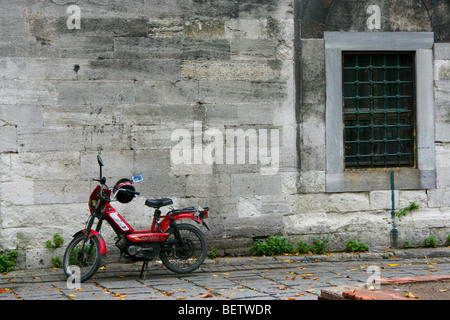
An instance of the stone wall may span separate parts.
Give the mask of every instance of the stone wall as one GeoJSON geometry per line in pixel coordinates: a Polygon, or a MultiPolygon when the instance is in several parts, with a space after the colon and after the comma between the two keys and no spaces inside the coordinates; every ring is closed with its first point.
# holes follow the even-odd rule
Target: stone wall
{"type": "MultiPolygon", "coordinates": [[[[301,124],[299,128],[300,144],[298,195],[292,195],[291,215],[285,217],[286,232],[295,235],[301,234],[303,239],[328,236],[334,246],[343,248],[349,238],[366,243],[375,247],[388,247],[391,243],[390,234],[392,227],[390,212],[392,207],[388,172],[379,171],[372,175],[373,180],[385,175],[386,190],[370,190],[370,180],[359,181],[368,185],[366,192],[326,193],[326,160],[323,156],[326,152],[325,138],[327,125],[325,120],[326,104],[325,47],[324,32],[434,32],[434,83],[435,145],[435,169],[436,182],[435,188],[416,190],[409,188],[395,191],[395,209],[399,210],[414,201],[420,205],[420,209],[397,221],[399,245],[408,240],[414,245],[422,245],[425,238],[433,236],[444,244],[449,233],[450,219],[448,178],[449,155],[447,150],[450,146],[448,136],[449,128],[448,75],[449,43],[448,26],[450,21],[448,1],[411,1],[407,0],[353,1],[299,1],[298,6],[298,15],[300,28],[299,59],[297,66],[299,74],[298,116],[301,124]],[[377,5],[380,10],[380,24],[378,29],[368,29],[367,19],[372,15],[372,11],[367,12],[369,5],[377,5]]],[[[417,81],[422,81],[422,75],[417,75],[417,81]]],[[[402,179],[401,173],[396,179],[402,179]]]]}
{"type": "MultiPolygon", "coordinates": [[[[390,190],[340,193],[327,193],[325,187],[326,166],[325,151],[325,84],[324,31],[365,31],[366,1],[216,0],[158,1],[75,1],[80,10],[80,28],[68,28],[74,21],[65,1],[23,1],[3,2],[0,14],[0,152],[0,249],[18,249],[23,267],[49,265],[54,252],[45,249],[45,242],[58,232],[68,242],[75,231],[83,228],[88,215],[87,201],[98,173],[96,155],[101,154],[110,187],[120,178],[142,172],[145,180],[137,186],[142,195],[130,204],[115,206],[135,228],[148,228],[152,211],[143,205],[145,198],[172,197],[176,206],[210,206],[210,232],[206,232],[211,248],[216,245],[220,254],[246,254],[254,239],[276,234],[288,236],[292,241],[330,238],[330,249],[342,249],[349,238],[375,246],[388,246],[390,227],[390,190]],[[213,163],[205,158],[213,137],[229,143],[226,132],[240,130],[257,137],[257,145],[249,143],[243,150],[234,145],[228,162],[225,148],[216,148],[213,163]],[[183,134],[189,134],[193,148],[186,164],[175,161],[173,151],[179,140],[172,138],[177,129],[183,134]],[[261,158],[261,138],[267,132],[272,143],[279,137],[279,158],[261,158]],[[203,154],[196,159],[196,144],[203,154]],[[224,152],[222,161],[217,161],[220,149],[224,152]],[[349,6],[362,8],[350,13],[349,6]],[[246,155],[242,164],[237,158],[246,155]],[[262,174],[270,166],[272,170],[262,174]]],[[[418,243],[431,234],[442,240],[449,233],[450,219],[448,88],[449,51],[447,2],[424,1],[424,7],[415,8],[412,1],[387,1],[378,1],[383,8],[383,31],[435,31],[434,66],[436,133],[436,189],[396,191],[397,206],[402,207],[412,201],[421,203],[421,209],[403,220],[399,226],[400,238],[418,243]],[[395,17],[403,6],[409,14],[403,22],[395,17]],[[425,20],[414,19],[416,10],[425,20]]],[[[109,252],[114,253],[113,234],[104,228],[109,252]]]]}
{"type": "MultiPolygon", "coordinates": [[[[68,242],[74,232],[82,228],[88,216],[87,201],[98,173],[96,155],[100,152],[105,163],[105,174],[111,187],[119,178],[142,172],[146,180],[137,186],[142,195],[131,204],[117,208],[134,227],[149,228],[151,210],[143,205],[145,197],[172,197],[177,207],[194,205],[211,206],[209,239],[222,249],[248,248],[253,235],[284,233],[280,215],[290,210],[284,191],[286,172],[296,167],[293,66],[294,62],[294,33],[293,4],[289,1],[191,1],[76,1],[80,11],[80,29],[69,29],[67,25],[74,22],[65,1],[16,1],[2,4],[0,36],[0,130],[2,138],[0,149],[1,246],[5,249],[18,249],[25,257],[27,266],[49,264],[52,253],[45,249],[45,242],[58,232],[68,242]],[[177,142],[170,139],[174,130],[183,128],[194,134],[194,124],[198,124],[202,133],[211,127],[224,133],[228,129],[277,129],[283,142],[280,160],[280,171],[273,175],[260,175],[260,163],[189,164],[174,165],[170,152],[177,142]]],[[[113,241],[108,249],[114,251],[113,241]]]]}

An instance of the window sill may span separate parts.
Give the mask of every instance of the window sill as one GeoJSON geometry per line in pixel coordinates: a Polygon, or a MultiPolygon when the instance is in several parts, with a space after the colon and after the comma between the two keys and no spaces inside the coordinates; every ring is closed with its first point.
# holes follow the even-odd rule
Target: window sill
{"type": "MultiPolygon", "coordinates": [[[[347,170],[340,173],[326,173],[326,192],[355,192],[362,191],[385,190],[391,190],[390,179],[391,169],[375,169],[373,170],[347,170]]],[[[436,179],[435,170],[422,170],[416,169],[402,168],[400,169],[394,169],[394,180],[395,190],[409,190],[432,189],[436,187],[436,179]]]]}

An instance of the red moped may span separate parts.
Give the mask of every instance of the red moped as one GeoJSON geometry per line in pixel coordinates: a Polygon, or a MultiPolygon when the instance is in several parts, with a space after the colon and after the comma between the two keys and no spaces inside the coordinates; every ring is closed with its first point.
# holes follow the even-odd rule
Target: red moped
{"type": "Polygon", "coordinates": [[[100,233],[103,221],[108,222],[116,234],[115,244],[120,250],[122,257],[129,261],[143,261],[140,277],[145,276],[148,266],[148,262],[158,256],[167,268],[176,273],[189,273],[197,269],[203,262],[207,254],[207,241],[201,230],[191,223],[176,223],[181,219],[189,219],[209,229],[204,220],[208,217],[208,207],[198,208],[170,209],[166,215],[161,215],[160,207],[172,205],[173,201],[169,198],[155,199],[146,199],[145,205],[155,209],[150,230],[134,230],[126,221],[111,205],[112,200],[117,200],[122,203],[128,203],[140,192],[135,191],[135,183],[143,180],[142,175],[136,175],[129,179],[120,179],[111,190],[106,185],[106,179],[102,174],[103,161],[101,157],[97,156],[98,163],[100,168],[100,179],[93,179],[99,183],[92,193],[89,199],[90,216],[87,221],[85,229],[79,231],[74,235],[65,252],[63,260],[63,267],[67,277],[72,277],[75,265],[79,270],[79,278],[81,282],[88,280],[95,274],[99,267],[104,266],[107,250],[105,242],[100,233]],[[92,228],[96,218],[98,222],[95,229],[92,228]]]}

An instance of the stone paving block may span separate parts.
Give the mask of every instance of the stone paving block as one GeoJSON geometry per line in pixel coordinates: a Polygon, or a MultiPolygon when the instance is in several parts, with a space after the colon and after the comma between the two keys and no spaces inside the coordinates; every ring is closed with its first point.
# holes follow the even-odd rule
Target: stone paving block
{"type": "Polygon", "coordinates": [[[226,278],[228,277],[224,275],[208,274],[207,276],[203,277],[196,277],[192,279],[189,279],[189,283],[190,282],[195,285],[207,288],[212,288],[216,289],[221,288],[227,288],[235,286],[235,282],[232,281],[226,278]]]}
{"type": "Polygon", "coordinates": [[[8,301],[12,300],[12,301],[16,300],[16,301],[20,298],[16,296],[15,296],[12,290],[8,289],[0,289],[0,300],[3,301],[8,301]]]}
{"type": "Polygon", "coordinates": [[[216,291],[216,293],[221,295],[226,298],[233,299],[233,300],[238,299],[263,297],[268,296],[268,294],[254,290],[246,288],[242,288],[234,287],[230,289],[221,289],[216,291]]]}
{"type": "Polygon", "coordinates": [[[16,294],[18,298],[26,300],[38,300],[42,299],[55,300],[59,298],[63,298],[64,296],[62,292],[56,287],[52,284],[37,284],[33,285],[28,285],[20,287],[17,287],[13,289],[14,294],[16,294]]]}
{"type": "Polygon", "coordinates": [[[206,296],[211,294],[211,290],[209,291],[202,287],[198,287],[194,285],[186,286],[160,286],[156,288],[159,293],[171,299],[177,299],[181,298],[192,299],[203,298],[200,296],[206,296]]]}
{"type": "Polygon", "coordinates": [[[140,288],[144,285],[141,283],[136,280],[127,281],[123,280],[109,280],[111,281],[105,280],[100,280],[102,281],[97,281],[98,284],[105,288],[109,290],[115,290],[127,288],[140,288]]]}
{"type": "Polygon", "coordinates": [[[130,293],[132,294],[128,294],[125,296],[125,300],[148,300],[153,299],[153,296],[145,293],[130,293]]]}

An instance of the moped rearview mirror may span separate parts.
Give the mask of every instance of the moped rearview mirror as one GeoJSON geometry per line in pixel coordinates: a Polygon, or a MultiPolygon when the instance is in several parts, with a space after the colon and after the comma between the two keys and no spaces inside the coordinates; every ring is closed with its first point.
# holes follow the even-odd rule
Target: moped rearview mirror
{"type": "Polygon", "coordinates": [[[135,183],[143,181],[143,177],[142,174],[139,174],[132,176],[132,180],[134,184],[135,183]]]}
{"type": "MultiPolygon", "coordinates": [[[[100,181],[101,181],[103,177],[102,174],[102,168],[104,165],[102,159],[100,155],[97,155],[98,165],[99,163],[100,179],[99,177],[100,181]]],[[[104,185],[104,182],[103,183],[104,185]]]]}
{"type": "Polygon", "coordinates": [[[97,155],[97,158],[99,166],[102,166],[100,167],[104,166],[102,159],[100,155],[97,155]]]}

